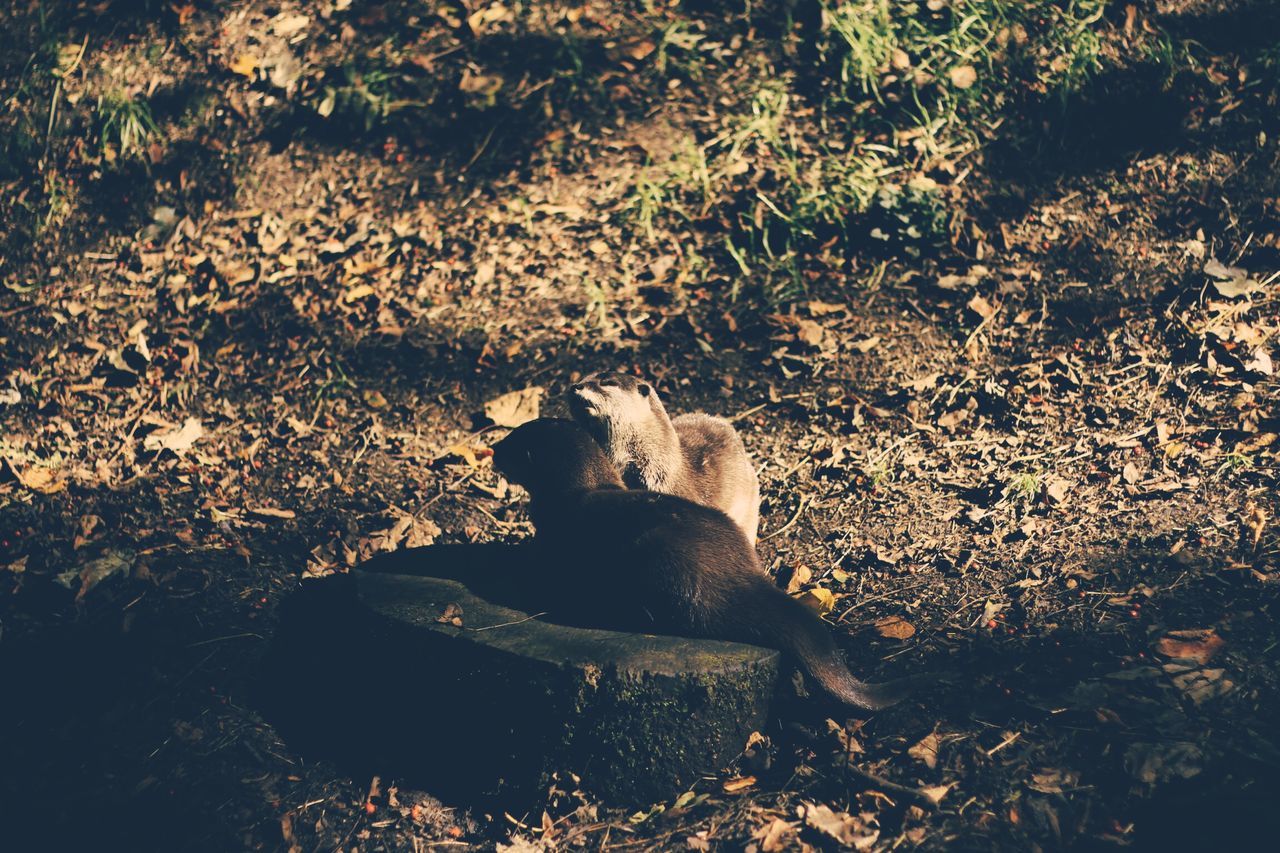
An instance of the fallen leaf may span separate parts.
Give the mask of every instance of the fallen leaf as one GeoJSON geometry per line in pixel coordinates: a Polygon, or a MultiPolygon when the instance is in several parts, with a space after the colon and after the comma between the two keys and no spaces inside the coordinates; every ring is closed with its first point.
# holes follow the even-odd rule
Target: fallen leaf
{"type": "Polygon", "coordinates": [[[807,566],[799,565],[795,567],[787,584],[786,591],[790,594],[794,594],[799,593],[802,588],[812,580],[812,572],[807,566]]]}
{"type": "Polygon", "coordinates": [[[228,66],[230,70],[234,73],[253,79],[261,61],[256,56],[249,54],[242,54],[234,59],[228,66]]]}
{"type": "Polygon", "coordinates": [[[105,579],[115,574],[129,575],[134,555],[131,551],[121,552],[109,551],[102,556],[86,563],[79,567],[57,575],[56,581],[69,589],[73,587],[74,582],[79,579],[80,587],[75,600],[79,603],[94,588],[105,579]]]}
{"type": "Polygon", "coordinates": [[[790,848],[796,832],[795,825],[786,821],[775,818],[768,824],[759,828],[752,837],[759,842],[760,853],[775,853],[790,848]]]}
{"type": "Polygon", "coordinates": [[[91,514],[86,514],[80,518],[77,531],[73,541],[73,549],[77,550],[92,541],[100,537],[102,532],[100,529],[103,524],[102,517],[91,514]]]}
{"type": "Polygon", "coordinates": [[[310,22],[310,17],[304,14],[286,14],[282,13],[272,20],[272,30],[277,36],[288,38],[306,27],[310,22]]]}
{"type": "Polygon", "coordinates": [[[804,821],[810,827],[831,837],[842,845],[858,850],[870,849],[878,838],[879,832],[869,828],[858,818],[844,812],[836,813],[827,805],[804,804],[802,808],[804,821]]]}
{"type": "Polygon", "coordinates": [[[930,769],[936,768],[940,741],[937,731],[933,731],[908,749],[908,755],[922,762],[930,769]]]}
{"type": "Polygon", "coordinates": [[[253,507],[245,510],[251,515],[264,519],[273,519],[286,520],[295,518],[296,514],[294,511],[285,509],[270,507],[253,507]]]}
{"type": "Polygon", "coordinates": [[[1245,270],[1238,268],[1225,266],[1215,258],[1211,258],[1205,265],[1204,272],[1215,280],[1211,283],[1220,296],[1231,298],[1245,296],[1262,289],[1262,285],[1254,279],[1250,278],[1245,270]]]}
{"type": "Polygon", "coordinates": [[[1134,743],[1125,751],[1124,764],[1129,773],[1140,782],[1150,785],[1176,778],[1189,779],[1202,772],[1203,753],[1195,744],[1184,742],[1165,743],[1134,743]]]}
{"type": "Polygon", "coordinates": [[[1156,643],[1156,650],[1163,656],[1174,659],[1188,660],[1203,664],[1215,657],[1225,648],[1226,642],[1211,629],[1172,631],[1156,643]]]}
{"type": "Polygon", "coordinates": [[[755,785],[757,781],[756,776],[745,776],[727,780],[723,784],[723,790],[727,793],[736,793],[747,789],[755,785]]]}
{"type": "Polygon", "coordinates": [[[447,624],[461,628],[463,624],[462,618],[463,614],[463,610],[459,604],[455,603],[449,603],[441,614],[435,621],[441,624],[447,624]]]}
{"type": "Polygon", "coordinates": [[[48,467],[36,467],[21,469],[10,460],[6,460],[7,466],[15,478],[27,489],[44,494],[54,494],[65,488],[67,482],[58,478],[55,469],[48,467]]]}
{"type": "Polygon", "coordinates": [[[827,330],[820,324],[814,321],[798,317],[797,322],[796,340],[813,347],[820,347],[827,330]]]}
{"type": "Polygon", "coordinates": [[[1270,376],[1274,375],[1274,365],[1271,356],[1266,350],[1259,348],[1254,351],[1250,360],[1244,363],[1244,368],[1251,372],[1266,376],[1270,376]]]}
{"type": "Polygon", "coordinates": [[[940,803],[945,796],[957,783],[952,782],[934,786],[928,786],[920,789],[920,792],[936,805],[940,803]]]}
{"type": "Polygon", "coordinates": [[[959,89],[967,89],[973,86],[977,79],[977,72],[973,65],[962,65],[950,69],[949,76],[952,85],[959,89]]]}
{"type": "Polygon", "coordinates": [[[1256,549],[1263,534],[1268,518],[1266,510],[1251,501],[1246,503],[1243,523],[1250,536],[1250,545],[1256,549]]]}
{"type": "Polygon", "coordinates": [[[485,416],[498,426],[514,428],[539,417],[540,402],[545,392],[543,388],[534,386],[519,391],[509,392],[485,403],[484,410],[485,416]]]}
{"type": "Polygon", "coordinates": [[[369,389],[364,391],[362,395],[367,405],[376,409],[385,409],[389,404],[385,397],[379,390],[373,389],[369,389]]]}
{"type": "Polygon", "coordinates": [[[646,39],[625,45],[622,48],[623,53],[634,61],[642,61],[656,50],[656,45],[651,41],[646,39]]]}
{"type": "Polygon", "coordinates": [[[826,615],[833,610],[835,602],[835,596],[827,589],[820,587],[816,587],[808,590],[798,598],[800,602],[820,615],[826,615]]]}
{"type": "Polygon", "coordinates": [[[183,454],[192,447],[194,443],[205,435],[201,422],[198,418],[192,417],[187,419],[181,427],[167,430],[162,430],[152,433],[145,438],[143,444],[145,449],[158,452],[166,449],[178,454],[183,454]]]}
{"type": "Polygon", "coordinates": [[[976,294],[967,302],[966,307],[984,320],[988,320],[996,314],[998,307],[994,305],[983,296],[976,294]]]}
{"type": "Polygon", "coordinates": [[[1054,768],[1047,768],[1032,773],[1031,782],[1027,784],[1032,789],[1042,793],[1060,794],[1067,790],[1074,789],[1079,785],[1079,774],[1073,771],[1054,768]]]}
{"type": "Polygon", "coordinates": [[[1045,488],[1045,496],[1048,501],[1056,506],[1065,503],[1068,485],[1065,480],[1057,479],[1049,483],[1045,488]]]}
{"type": "Polygon", "coordinates": [[[876,631],[882,637],[901,640],[906,639],[914,635],[916,631],[915,627],[900,616],[890,616],[878,620],[875,624],[876,631]]]}
{"type": "Polygon", "coordinates": [[[846,311],[847,307],[842,304],[830,303],[812,300],[807,303],[810,314],[815,317],[819,317],[846,311]]]}

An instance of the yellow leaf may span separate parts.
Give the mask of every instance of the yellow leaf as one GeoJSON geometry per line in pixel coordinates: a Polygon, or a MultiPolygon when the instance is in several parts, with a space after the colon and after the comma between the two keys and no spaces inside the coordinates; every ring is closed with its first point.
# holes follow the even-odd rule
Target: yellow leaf
{"type": "Polygon", "coordinates": [[[371,295],[375,292],[373,287],[367,284],[360,284],[348,290],[343,296],[343,300],[349,303],[357,301],[371,295]]]}
{"type": "Polygon", "coordinates": [[[231,71],[237,74],[253,79],[259,66],[260,62],[258,58],[250,54],[242,54],[234,59],[228,66],[231,71]]]}
{"type": "Polygon", "coordinates": [[[820,615],[827,615],[833,610],[836,598],[829,590],[821,587],[816,587],[805,592],[798,600],[803,604],[812,609],[820,615]]]}

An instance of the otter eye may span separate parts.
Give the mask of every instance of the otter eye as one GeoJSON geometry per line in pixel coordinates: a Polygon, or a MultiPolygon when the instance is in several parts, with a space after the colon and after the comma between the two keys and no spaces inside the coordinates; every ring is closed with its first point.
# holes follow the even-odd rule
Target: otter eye
{"type": "Polygon", "coordinates": [[[616,387],[620,384],[617,380],[609,378],[603,378],[598,381],[598,384],[602,387],[616,387]]]}
{"type": "Polygon", "coordinates": [[[645,384],[640,384],[638,387],[638,392],[643,396],[649,396],[651,389],[649,385],[645,384]]]}

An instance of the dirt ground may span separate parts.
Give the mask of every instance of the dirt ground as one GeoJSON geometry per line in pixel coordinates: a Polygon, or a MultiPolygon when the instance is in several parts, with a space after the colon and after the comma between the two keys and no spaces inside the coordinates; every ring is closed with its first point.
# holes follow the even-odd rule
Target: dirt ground
{"type": "MultiPolygon", "coordinates": [[[[756,24],[708,4],[527,4],[528,28],[511,36],[494,4],[213,3],[20,5],[0,20],[34,40],[56,13],[65,61],[50,127],[65,127],[44,152],[45,177],[6,176],[0,280],[0,810],[6,849],[371,850],[575,847],[598,849],[1186,848],[1241,843],[1280,828],[1278,467],[1280,412],[1272,359],[1280,323],[1280,88],[1257,57],[1280,44],[1280,17],[1269,3],[1143,3],[1109,8],[1104,39],[1119,55],[1142,28],[1196,44],[1202,64],[1173,81],[1140,60],[1100,73],[1063,104],[1017,98],[965,153],[927,168],[948,203],[947,239],[927,246],[819,234],[780,265],[764,246],[743,257],[733,242],[769,187],[637,219],[639,179],[685,136],[714,141],[753,101],[735,96],[788,55],[756,24]],[[517,541],[531,534],[521,499],[474,453],[496,437],[485,405],[510,392],[540,387],[545,413],[579,374],[608,366],[652,376],[671,408],[733,417],[761,471],[763,560],[780,583],[824,609],[855,671],[875,680],[927,669],[955,673],[956,683],[905,707],[857,719],[815,701],[774,724],[737,766],[717,769],[671,804],[607,804],[558,795],[545,813],[508,814],[415,789],[411,780],[359,777],[283,743],[254,706],[252,686],[279,602],[307,576],[345,570],[378,551],[441,542],[517,541]],[[455,80],[453,106],[404,120],[384,101],[348,111],[352,91],[332,83],[352,57],[374,57],[391,29],[413,33],[422,81],[455,80]],[[76,124],[106,80],[148,92],[160,131],[139,158],[83,150],[76,124]],[[705,56],[658,71],[647,34],[678,20],[705,56]],[[850,766],[932,793],[935,811],[905,805],[869,786],[850,766]],[[62,203],[53,205],[47,163],[58,161],[62,203]],[[454,45],[454,19],[467,16],[473,40],[454,45]],[[572,57],[548,33],[574,33],[572,57]]],[[[795,96],[784,124],[801,149],[827,132],[817,111],[795,96]]],[[[24,38],[3,48],[6,79],[17,80],[31,52],[24,38]]],[[[332,672],[333,692],[360,691],[360,672],[332,672]]]]}

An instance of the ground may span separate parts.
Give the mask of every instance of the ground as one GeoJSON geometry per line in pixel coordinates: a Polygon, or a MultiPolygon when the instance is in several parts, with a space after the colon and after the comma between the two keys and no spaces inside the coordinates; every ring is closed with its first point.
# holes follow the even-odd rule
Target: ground
{"type": "MultiPolygon", "coordinates": [[[[405,850],[492,845],[775,850],[842,843],[866,848],[1191,846],[1244,840],[1276,820],[1278,672],[1277,399],[1272,358],[1280,315],[1280,13],[1266,2],[595,3],[221,2],[32,3],[6,10],[0,156],[0,659],[7,694],[0,712],[0,795],[14,849],[128,845],[133,849],[405,850]],[[778,581],[825,613],[856,671],[874,679],[934,669],[955,682],[907,707],[864,717],[801,700],[740,758],[667,804],[603,804],[550,791],[548,811],[510,814],[294,752],[255,708],[253,684],[278,605],[307,576],[342,571],[375,552],[435,542],[517,541],[531,535],[522,500],[476,453],[533,403],[553,413],[568,382],[602,366],[650,375],[673,410],[706,410],[733,418],[761,469],[761,556],[778,581]],[[933,811],[877,791],[865,773],[930,792],[933,811]]],[[[360,671],[333,671],[333,692],[360,691],[360,671]]]]}

